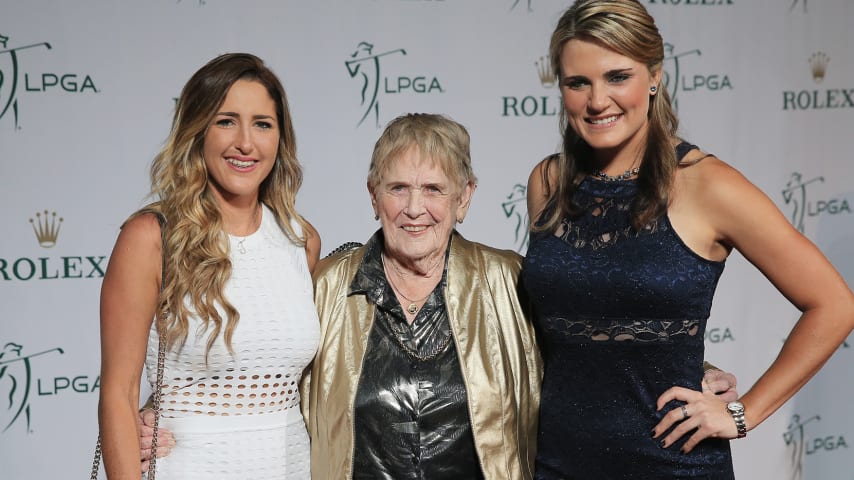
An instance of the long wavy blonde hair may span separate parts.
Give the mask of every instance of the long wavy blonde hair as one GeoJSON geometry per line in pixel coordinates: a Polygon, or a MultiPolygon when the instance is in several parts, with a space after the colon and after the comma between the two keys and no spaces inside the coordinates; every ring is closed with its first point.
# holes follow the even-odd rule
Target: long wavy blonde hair
{"type": "Polygon", "coordinates": [[[295,135],[284,88],[274,73],[256,56],[244,53],[231,53],[216,57],[196,72],[185,85],[177,102],[170,133],[165,146],[153,161],[150,172],[151,194],[157,201],[135,213],[132,217],[146,213],[157,213],[166,219],[163,228],[163,281],[157,311],[157,326],[170,348],[176,345],[182,347],[188,335],[190,310],[200,319],[208,333],[207,353],[221,333],[230,352],[235,328],[239,320],[239,313],[223,294],[225,282],[230,278],[232,266],[229,257],[229,245],[203,156],[206,131],[223,102],[231,86],[238,80],[256,81],[265,86],[275,104],[280,134],[277,157],[272,170],[259,188],[259,200],[272,211],[279,226],[289,239],[300,246],[305,245],[305,238],[292,227],[292,219],[306,232],[307,222],[295,211],[295,198],[302,181],[302,171],[296,157],[295,135]],[[222,308],[225,318],[220,315],[217,305],[222,308]]]}
{"type": "MultiPolygon", "coordinates": [[[[663,41],[653,18],[637,0],[577,0],[560,18],[551,38],[550,49],[550,61],[559,83],[562,78],[560,59],[564,45],[573,38],[592,41],[643,64],[654,74],[662,68],[664,57],[663,41]]],[[[639,229],[665,212],[669,201],[669,191],[678,163],[672,143],[678,128],[678,120],[672,108],[668,91],[659,84],[657,94],[651,97],[648,115],[649,124],[646,145],[638,177],[638,194],[632,206],[632,225],[639,229]]],[[[574,194],[583,179],[594,171],[592,148],[567,124],[566,113],[562,108],[560,122],[563,138],[563,150],[549,166],[556,164],[558,171],[558,184],[553,186],[548,184],[548,168],[543,169],[549,202],[554,205],[549,216],[533,229],[551,231],[559,224],[564,216],[579,214],[578,208],[573,201],[574,194]]]]}

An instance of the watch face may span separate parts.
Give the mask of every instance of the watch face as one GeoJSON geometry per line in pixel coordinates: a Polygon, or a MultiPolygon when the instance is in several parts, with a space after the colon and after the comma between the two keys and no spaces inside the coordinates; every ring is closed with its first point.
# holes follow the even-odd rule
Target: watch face
{"type": "Polygon", "coordinates": [[[735,402],[728,402],[727,407],[728,411],[736,413],[742,412],[744,409],[743,405],[739,402],[733,401],[735,402]]]}

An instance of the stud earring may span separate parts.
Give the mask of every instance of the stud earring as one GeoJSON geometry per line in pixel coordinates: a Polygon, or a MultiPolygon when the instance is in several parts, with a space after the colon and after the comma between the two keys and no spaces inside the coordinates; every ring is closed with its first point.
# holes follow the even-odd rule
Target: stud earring
{"type": "Polygon", "coordinates": [[[650,89],[650,93],[654,95],[657,91],[657,87],[655,86],[651,86],[650,89]]]}
{"type": "Polygon", "coordinates": [[[375,220],[379,220],[379,215],[377,214],[375,214],[375,220]]]}

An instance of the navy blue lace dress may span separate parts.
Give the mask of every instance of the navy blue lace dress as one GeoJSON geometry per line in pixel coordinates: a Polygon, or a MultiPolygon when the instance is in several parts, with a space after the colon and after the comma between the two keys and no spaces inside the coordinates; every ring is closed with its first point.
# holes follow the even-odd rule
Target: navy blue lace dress
{"type": "MultiPolygon", "coordinates": [[[[665,215],[639,231],[630,226],[629,208],[637,190],[636,181],[607,181],[587,177],[574,198],[584,213],[578,218],[564,220],[556,232],[533,234],[522,272],[523,281],[534,304],[545,364],[536,463],[536,479],[734,479],[728,440],[707,439],[687,455],[678,451],[685,439],[664,450],[650,432],[666,412],[681,405],[675,402],[656,412],[657,397],[672,385],[701,390],[704,333],[716,285],[725,264],[701,258],[681,241],[665,215]]],[[[683,144],[677,150],[680,157],[694,146],[683,144]]]]}

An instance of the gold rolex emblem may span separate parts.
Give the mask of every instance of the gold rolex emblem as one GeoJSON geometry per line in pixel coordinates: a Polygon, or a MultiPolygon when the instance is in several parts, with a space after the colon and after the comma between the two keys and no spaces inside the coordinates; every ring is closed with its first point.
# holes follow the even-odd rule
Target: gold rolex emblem
{"type": "Polygon", "coordinates": [[[812,54],[808,60],[810,65],[813,78],[816,83],[821,83],[825,77],[827,66],[829,62],[829,57],[823,52],[819,51],[812,54]]]}
{"type": "Polygon", "coordinates": [[[36,213],[36,219],[30,218],[29,221],[32,226],[40,247],[49,248],[55,246],[59,234],[61,223],[64,221],[62,217],[57,218],[56,211],[50,213],[45,209],[43,213],[39,212],[36,213]]]}
{"type": "Polygon", "coordinates": [[[535,63],[541,85],[545,88],[550,88],[556,84],[556,78],[554,73],[552,70],[550,62],[546,57],[540,57],[535,63]]]}

